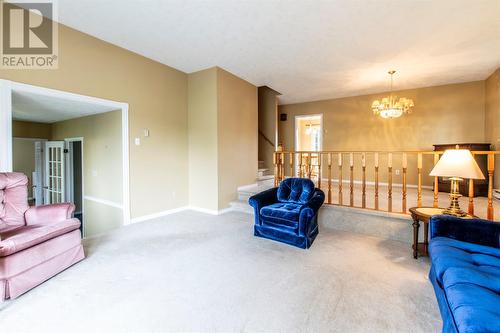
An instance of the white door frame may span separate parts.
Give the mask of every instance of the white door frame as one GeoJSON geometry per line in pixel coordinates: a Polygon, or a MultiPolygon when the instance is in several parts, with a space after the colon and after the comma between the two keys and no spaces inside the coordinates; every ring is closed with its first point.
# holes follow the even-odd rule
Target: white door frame
{"type": "MultiPolygon", "coordinates": [[[[73,168],[74,164],[73,162],[72,155],[69,154],[73,150],[69,150],[70,143],[77,142],[81,142],[81,158],[82,166],[81,164],[82,172],[82,196],[84,196],[84,164],[83,166],[84,156],[83,148],[84,138],[82,137],[74,137],[72,138],[65,138],[64,140],[66,149],[68,149],[68,154],[66,158],[67,165],[66,172],[66,179],[67,177],[66,188],[67,198],[74,200],[73,194],[74,190],[74,182],[71,176],[73,176],[73,168]]],[[[83,206],[83,202],[82,205],[83,206]]]]}
{"type": "Polygon", "coordinates": [[[320,119],[320,146],[319,150],[321,151],[323,148],[323,135],[324,137],[323,128],[323,114],[310,114],[306,115],[297,115],[295,116],[294,125],[294,139],[295,149],[297,152],[299,144],[298,131],[298,121],[301,119],[305,119],[313,117],[319,117],[320,119]]]}
{"type": "MultiPolygon", "coordinates": [[[[45,158],[44,159],[44,204],[49,204],[67,202],[66,195],[65,197],[66,190],[66,186],[65,182],[66,178],[66,170],[65,166],[66,158],[64,153],[65,147],[65,142],[60,140],[58,141],[45,141],[43,149],[45,158]],[[51,168],[50,163],[54,162],[51,158],[50,154],[51,148],[55,149],[60,151],[60,164],[59,166],[61,174],[61,180],[60,185],[56,182],[55,188],[61,191],[55,191],[56,194],[60,194],[60,200],[58,197],[54,203],[53,201],[53,195],[50,193],[54,193],[54,186],[50,186],[50,178],[58,177],[52,174],[53,171],[56,175],[58,173],[56,168],[51,168]]],[[[57,152],[56,155],[56,162],[57,160],[57,152]]]]}
{"type": "MultiPolygon", "coordinates": [[[[85,185],[84,176],[84,137],[75,137],[69,138],[63,139],[68,147],[70,142],[81,142],[81,190],[82,200],[81,205],[82,205],[81,209],[82,219],[81,224],[82,222],[82,234],[85,239],[86,233],[84,220],[85,218],[85,190],[84,183],[85,185]]],[[[69,195],[74,202],[74,184],[73,177],[67,177],[67,185],[66,189],[70,191],[67,191],[67,195],[69,195]]],[[[73,176],[73,161],[68,157],[69,163],[67,163],[67,168],[66,176],[70,175],[73,176]]]]}
{"type": "Polygon", "coordinates": [[[122,116],[122,158],[123,202],[123,211],[124,225],[130,224],[130,195],[129,191],[130,187],[129,183],[130,179],[129,168],[129,138],[128,103],[118,102],[114,101],[47,88],[26,84],[8,80],[0,80],[0,172],[12,172],[12,91],[16,91],[29,93],[80,102],[84,102],[108,107],[115,110],[121,110],[122,116]]]}
{"type": "MultiPolygon", "coordinates": [[[[324,137],[323,128],[323,114],[308,114],[304,115],[296,115],[294,118],[294,145],[295,151],[298,151],[299,144],[298,127],[298,123],[300,119],[305,119],[313,117],[319,117],[320,119],[320,145],[319,150],[320,152],[323,148],[323,135],[324,137]]],[[[297,154],[295,159],[294,172],[297,177],[299,173],[298,164],[299,166],[299,155],[297,154]]]]}

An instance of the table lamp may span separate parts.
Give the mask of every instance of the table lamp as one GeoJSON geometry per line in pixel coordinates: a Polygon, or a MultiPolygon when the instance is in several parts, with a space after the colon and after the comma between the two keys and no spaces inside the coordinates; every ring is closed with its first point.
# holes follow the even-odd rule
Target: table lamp
{"type": "Polygon", "coordinates": [[[458,144],[456,149],[446,150],[438,162],[434,167],[430,173],[430,176],[444,177],[448,177],[451,182],[449,198],[450,196],[450,206],[443,211],[444,214],[456,216],[466,216],[467,214],[460,209],[458,200],[461,196],[459,190],[459,182],[465,179],[485,179],[482,172],[470,151],[466,149],[459,149],[458,144]]]}

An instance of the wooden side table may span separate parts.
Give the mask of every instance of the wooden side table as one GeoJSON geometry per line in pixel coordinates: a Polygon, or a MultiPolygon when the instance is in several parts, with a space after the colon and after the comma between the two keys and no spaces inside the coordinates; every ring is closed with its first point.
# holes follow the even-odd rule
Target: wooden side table
{"type": "MultiPolygon", "coordinates": [[[[428,256],[428,233],[429,221],[431,217],[435,215],[439,215],[443,214],[444,208],[422,207],[413,207],[409,209],[413,220],[413,247],[413,257],[417,260],[419,253],[424,256],[428,256]],[[420,222],[424,223],[424,241],[421,243],[419,243],[419,234],[420,222]]],[[[475,216],[468,215],[461,218],[475,218],[475,216]]]]}

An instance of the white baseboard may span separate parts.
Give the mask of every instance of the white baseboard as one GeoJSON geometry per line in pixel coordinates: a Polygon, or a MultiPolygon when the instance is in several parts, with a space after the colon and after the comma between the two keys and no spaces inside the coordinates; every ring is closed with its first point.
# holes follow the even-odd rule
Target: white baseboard
{"type": "Polygon", "coordinates": [[[149,220],[157,218],[176,213],[187,210],[190,208],[187,206],[183,206],[181,207],[180,207],[155,213],[133,218],[130,220],[130,224],[132,224],[149,220]]]}
{"type": "Polygon", "coordinates": [[[215,210],[209,209],[193,206],[188,206],[187,209],[190,210],[208,214],[213,215],[220,215],[232,210],[234,209],[231,207],[226,208],[219,210],[215,210]]]}
{"type": "Polygon", "coordinates": [[[91,196],[84,196],[83,199],[106,205],[109,206],[120,209],[123,209],[123,205],[120,203],[115,202],[105,199],[103,199],[91,196]]]}
{"type": "Polygon", "coordinates": [[[180,207],[155,213],[137,217],[131,219],[130,224],[138,223],[157,218],[180,212],[188,210],[199,212],[212,215],[220,215],[228,212],[234,209],[231,207],[219,210],[214,210],[193,206],[183,206],[180,207]]]}

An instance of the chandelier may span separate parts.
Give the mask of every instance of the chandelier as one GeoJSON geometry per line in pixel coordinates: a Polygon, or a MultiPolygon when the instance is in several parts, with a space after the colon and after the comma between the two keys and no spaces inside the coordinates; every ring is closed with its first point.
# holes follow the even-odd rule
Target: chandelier
{"type": "Polygon", "coordinates": [[[392,70],[387,73],[391,76],[391,81],[390,96],[382,98],[380,101],[376,100],[372,103],[372,107],[373,113],[387,119],[388,118],[397,118],[405,114],[411,113],[411,108],[415,105],[412,99],[402,97],[402,98],[397,99],[397,96],[394,96],[392,92],[393,88],[393,75],[397,72],[394,70],[392,70]]]}

